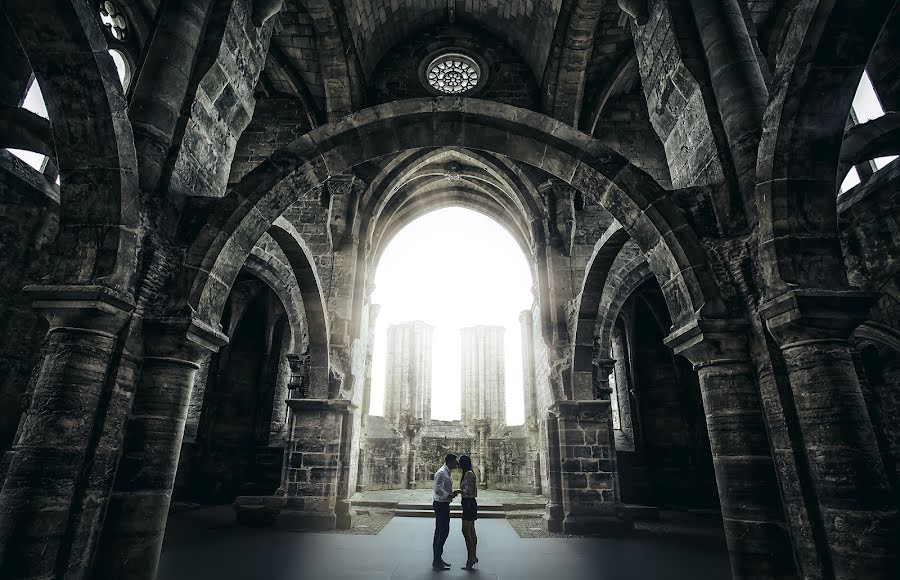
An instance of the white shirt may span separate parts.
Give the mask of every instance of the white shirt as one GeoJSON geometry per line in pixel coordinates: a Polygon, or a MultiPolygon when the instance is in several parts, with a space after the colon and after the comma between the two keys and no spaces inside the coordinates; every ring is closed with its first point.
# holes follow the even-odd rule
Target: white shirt
{"type": "Polygon", "coordinates": [[[452,487],[452,478],[450,470],[448,466],[445,464],[434,474],[434,488],[433,501],[449,503],[451,501],[452,487]]]}

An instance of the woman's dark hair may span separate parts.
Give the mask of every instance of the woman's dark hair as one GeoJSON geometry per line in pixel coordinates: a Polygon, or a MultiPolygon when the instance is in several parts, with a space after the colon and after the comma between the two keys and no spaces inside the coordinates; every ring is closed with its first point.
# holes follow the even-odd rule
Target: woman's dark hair
{"type": "Polygon", "coordinates": [[[472,470],[472,462],[470,457],[466,455],[459,456],[459,465],[464,474],[465,473],[472,470]]]}

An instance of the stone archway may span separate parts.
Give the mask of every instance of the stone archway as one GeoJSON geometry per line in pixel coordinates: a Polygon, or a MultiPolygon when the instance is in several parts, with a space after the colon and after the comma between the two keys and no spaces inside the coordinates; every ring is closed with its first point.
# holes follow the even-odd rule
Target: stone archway
{"type": "Polygon", "coordinates": [[[378,106],[317,129],[289,144],[245,177],[227,196],[221,210],[215,213],[205,234],[196,239],[185,265],[189,295],[183,298],[205,319],[215,323],[222,304],[222,286],[227,287],[236,274],[235,263],[242,263],[247,246],[252,244],[287,207],[295,193],[314,188],[333,176],[369,159],[412,148],[453,146],[493,152],[541,168],[581,191],[609,210],[639,244],[665,293],[676,325],[700,315],[724,316],[724,306],[697,239],[673,203],[654,180],[588,136],[540,114],[500,104],[469,99],[416,99],[378,106]]]}

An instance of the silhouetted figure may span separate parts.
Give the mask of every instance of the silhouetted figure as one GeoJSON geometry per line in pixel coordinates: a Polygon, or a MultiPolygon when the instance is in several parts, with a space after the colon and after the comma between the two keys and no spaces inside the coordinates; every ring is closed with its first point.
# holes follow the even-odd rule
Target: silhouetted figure
{"type": "Polygon", "coordinates": [[[477,537],[474,523],[477,518],[477,489],[476,476],[473,470],[471,459],[466,455],[462,455],[459,459],[459,465],[463,473],[460,491],[462,495],[462,533],[464,537],[467,549],[467,561],[463,569],[472,570],[474,565],[478,562],[476,551],[477,545],[477,537]]]}
{"type": "Polygon", "coordinates": [[[452,489],[452,470],[458,467],[457,455],[448,453],[445,458],[445,464],[435,473],[434,478],[433,508],[435,512],[435,530],[433,542],[433,558],[432,567],[436,569],[448,569],[451,565],[442,559],[444,545],[449,534],[450,520],[450,503],[461,491],[452,489]]]}

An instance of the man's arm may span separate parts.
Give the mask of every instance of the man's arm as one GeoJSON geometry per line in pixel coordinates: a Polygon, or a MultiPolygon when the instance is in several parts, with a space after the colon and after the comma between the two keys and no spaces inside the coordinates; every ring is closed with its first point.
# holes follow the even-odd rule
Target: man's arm
{"type": "MultiPolygon", "coordinates": [[[[450,497],[451,493],[446,490],[445,482],[445,478],[450,477],[440,470],[435,476],[434,491],[435,495],[439,498],[439,501],[446,501],[450,497]]],[[[452,480],[451,482],[451,488],[452,486],[452,480]]]]}

